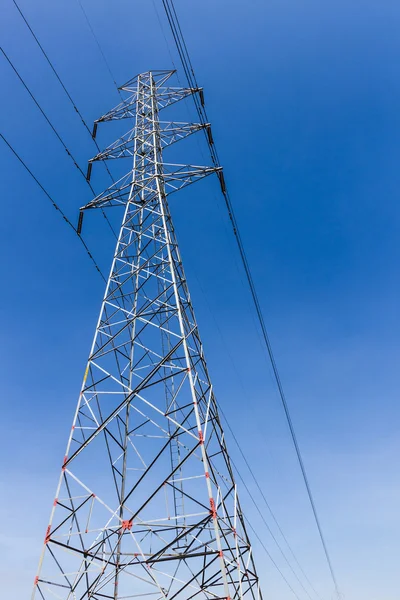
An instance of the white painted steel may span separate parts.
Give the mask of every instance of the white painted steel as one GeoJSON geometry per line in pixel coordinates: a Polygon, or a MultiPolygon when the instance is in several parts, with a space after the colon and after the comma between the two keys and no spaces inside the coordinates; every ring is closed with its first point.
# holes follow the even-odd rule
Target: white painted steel
{"type": "Polygon", "coordinates": [[[215,400],[168,205],[167,195],[220,169],[164,163],[163,148],[203,128],[199,125],[159,121],[159,111],[198,90],[165,87],[172,72],[156,71],[141,74],[121,88],[131,94],[127,100],[102,117],[98,122],[135,117],[135,127],[91,161],[133,157],[132,170],[83,209],[124,204],[125,210],[107,285],[69,439],[32,596],[37,600],[124,599],[150,595],[167,600],[259,598],[259,584],[215,400]]]}

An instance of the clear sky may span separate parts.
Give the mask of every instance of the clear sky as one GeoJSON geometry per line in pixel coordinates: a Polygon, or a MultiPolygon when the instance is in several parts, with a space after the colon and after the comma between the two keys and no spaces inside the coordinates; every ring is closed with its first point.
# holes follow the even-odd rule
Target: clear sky
{"type": "MultiPolygon", "coordinates": [[[[175,0],[199,82],[204,87],[208,113],[245,244],[341,591],[348,600],[399,600],[398,561],[400,532],[399,411],[398,400],[399,208],[400,4],[391,0],[339,0],[335,2],[280,0],[205,0],[198,2],[175,0]]],[[[29,597],[73,412],[103,293],[103,284],[75,237],[4,144],[0,143],[2,206],[0,245],[2,281],[0,368],[3,397],[0,443],[0,565],[2,596],[18,600],[29,597]]],[[[324,600],[332,598],[333,588],[257,326],[217,182],[206,181],[170,203],[216,394],[281,526],[311,582],[324,600]]],[[[90,123],[118,102],[116,90],[76,0],[18,0],[86,120],[90,123]]],[[[78,207],[91,200],[90,191],[4,59],[0,55],[1,99],[1,129],[74,223],[78,207]]],[[[82,0],[119,85],[142,70],[179,66],[159,0],[82,0]],[[157,6],[167,42],[153,7],[157,6]]],[[[1,42],[83,168],[96,150],[10,0],[4,0],[0,28],[1,42]]],[[[254,546],[265,597],[287,600],[295,598],[256,540],[254,546]]],[[[114,243],[100,215],[85,219],[85,235],[102,268],[107,272],[114,243]]],[[[242,503],[249,518],[301,600],[308,598],[283,560],[242,485],[242,503]]],[[[287,554],[285,547],[228,433],[228,444],[244,478],[287,554]]],[[[104,182],[99,175],[94,181],[99,192],[104,182]]]]}

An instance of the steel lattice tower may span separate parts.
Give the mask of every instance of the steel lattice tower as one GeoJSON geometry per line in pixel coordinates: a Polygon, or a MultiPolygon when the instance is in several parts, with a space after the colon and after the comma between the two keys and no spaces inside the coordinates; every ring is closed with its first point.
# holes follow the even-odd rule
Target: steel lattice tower
{"type": "Polygon", "coordinates": [[[214,172],[220,175],[220,169],[164,163],[163,148],[209,125],[159,121],[160,110],[192,94],[202,93],[200,89],[169,87],[166,83],[174,71],[153,71],[139,75],[120,88],[129,94],[126,100],[95,122],[94,135],[98,122],[134,118],[135,127],[89,162],[89,177],[93,161],[133,157],[133,169],[81,210],[124,205],[124,216],[68,443],[33,591],[35,600],[60,600],[151,598],[165,600],[260,598],[259,584],[223,433],[167,201],[168,195],[214,172]]]}

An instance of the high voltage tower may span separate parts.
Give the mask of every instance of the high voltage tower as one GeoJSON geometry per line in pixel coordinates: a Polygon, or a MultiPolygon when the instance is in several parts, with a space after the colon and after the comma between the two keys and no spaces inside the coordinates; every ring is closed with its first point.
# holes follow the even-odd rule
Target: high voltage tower
{"type": "Polygon", "coordinates": [[[202,101],[202,89],[193,87],[183,88],[168,86],[173,71],[151,71],[135,77],[120,89],[129,94],[125,100],[95,123],[94,136],[99,122],[134,118],[134,128],[89,161],[88,178],[95,161],[132,157],[133,165],[131,171],[85,206],[82,210],[124,205],[124,216],[64,458],[32,597],[45,600],[123,599],[148,597],[155,600],[234,600],[261,597],[258,578],[217,407],[170,214],[168,195],[215,172],[223,185],[222,168],[171,164],[164,162],[163,149],[202,129],[212,138],[208,123],[196,124],[160,121],[159,111],[195,93],[202,101]]]}

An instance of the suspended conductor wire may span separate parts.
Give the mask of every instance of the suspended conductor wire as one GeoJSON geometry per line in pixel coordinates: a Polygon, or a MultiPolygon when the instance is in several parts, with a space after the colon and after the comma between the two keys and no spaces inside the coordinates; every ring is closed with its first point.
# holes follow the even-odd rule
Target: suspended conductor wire
{"type": "MultiPolygon", "coordinates": [[[[87,179],[85,174],[68,148],[60,135],[39,103],[34,95],[28,86],[11,60],[5,51],[1,46],[0,50],[24,87],[39,110],[64,148],[67,154],[70,158],[75,166],[83,177],[95,197],[96,195],[95,191],[90,183],[87,179]]],[[[104,217],[115,238],[118,238],[115,231],[103,209],[102,209],[104,217]]]]}
{"type": "Polygon", "coordinates": [[[50,201],[55,209],[59,212],[66,224],[75,232],[86,251],[86,252],[93,264],[97,271],[105,282],[108,282],[97,263],[89,249],[85,241],[57,203],[54,200],[38,179],[30,169],[25,162],[10,143],[0,131],[0,136],[5,143],[11,151],[21,164],[47,197],[50,201]]]}
{"type": "MultiPolygon", "coordinates": [[[[289,550],[299,569],[312,590],[319,599],[322,600],[320,596],[313,586],[300,564],[289,543],[271,508],[263,491],[257,480],[253,471],[229,423],[225,414],[221,407],[218,408],[222,415],[240,453],[260,493],[269,512],[279,531],[287,545],[289,550]]],[[[261,511],[258,504],[251,493],[238,468],[231,458],[230,460],[235,469],[247,492],[260,515],[263,521],[289,567],[299,583],[309,598],[312,598],[293,569],[265,519],[264,515],[261,511]]]]}
{"type": "Polygon", "coordinates": [[[300,600],[298,595],[289,582],[271,555],[266,546],[260,537],[256,530],[252,525],[249,520],[245,515],[244,517],[245,521],[246,521],[250,528],[262,547],[274,566],[281,576],[291,591],[298,600],[300,600]]]}
{"type": "MultiPolygon", "coordinates": [[[[237,472],[238,476],[247,492],[250,498],[261,518],[268,531],[283,557],[286,563],[303,590],[306,594],[310,600],[312,600],[311,596],[296,573],[282,549],[274,534],[268,524],[258,504],[244,480],[237,467],[231,458],[230,461],[237,472]]],[[[223,415],[225,419],[226,420],[225,416],[223,415]]]]}
{"type": "MultiPolygon", "coordinates": [[[[230,457],[230,461],[237,472],[238,476],[247,492],[250,498],[261,518],[268,531],[283,557],[288,566],[298,582],[310,600],[312,599],[309,593],[299,578],[282,549],[274,534],[265,518],[265,517],[258,504],[242,476],[233,460],[230,457]]],[[[225,420],[232,435],[234,435],[225,415],[219,406],[219,410],[223,416],[225,420]]],[[[277,523],[275,518],[264,495],[262,494],[265,501],[269,510],[275,521],[277,523]]],[[[248,465],[246,460],[247,467],[248,465]]],[[[278,526],[281,532],[279,525],[278,526]]]]}
{"type": "Polygon", "coordinates": [[[175,63],[168,42],[162,23],[156,4],[156,0],[152,0],[153,7],[163,36],[167,50],[168,54],[169,54],[172,65],[173,66],[175,71],[177,71],[175,63]]]}
{"type": "Polygon", "coordinates": [[[121,99],[123,100],[122,95],[117,83],[107,59],[93,28],[87,13],[84,8],[81,0],[77,0],[78,3],[83,14],[89,29],[93,37],[103,59],[105,65],[111,77],[121,99]]]}
{"type": "MultiPolygon", "coordinates": [[[[260,326],[269,356],[278,390],[286,418],[308,496],[326,559],[334,585],[337,597],[341,597],[336,577],[328,550],[313,496],[299,445],[277,366],[258,297],[253,278],[241,237],[232,203],[224,180],[220,180],[222,190],[243,265],[260,326]]],[[[190,87],[198,88],[198,86],[193,67],[175,9],[173,0],[162,0],[165,11],[184,71],[190,87]]],[[[195,94],[192,95],[200,119],[203,124],[209,122],[206,110],[195,94]]],[[[218,154],[214,143],[211,143],[206,134],[206,138],[210,151],[211,157],[215,166],[220,166],[218,154]]]]}
{"type": "Polygon", "coordinates": [[[26,25],[37,44],[43,54],[56,77],[81,120],[84,126],[87,130],[91,136],[91,131],[85,121],[83,117],[72,98],[51,61],[50,60],[48,55],[44,49],[41,44],[20,7],[15,0],[13,2],[19,13],[26,25]]]}
{"type": "MultiPolygon", "coordinates": [[[[92,133],[82,114],[74,101],[47,53],[44,49],[29,23],[27,18],[22,11],[16,0],[12,0],[15,6],[30,32],[45,58],[62,88],[69,100],[80,119],[83,125],[89,134],[96,147],[99,153],[101,151],[99,146],[95,139],[93,138],[92,133]]],[[[116,183],[105,161],[102,161],[113,183],[116,183]]]]}
{"type": "MultiPolygon", "coordinates": [[[[179,31],[174,27],[173,20],[173,14],[168,8],[167,2],[163,0],[163,4],[166,11],[173,35],[189,86],[193,88],[199,88],[193,69],[192,64],[188,65],[185,59],[185,53],[188,54],[187,47],[183,39],[183,44],[180,43],[179,34],[183,37],[179,26],[179,31]]],[[[236,238],[239,243],[240,253],[247,277],[249,281],[252,293],[255,291],[246,257],[244,251],[235,217],[226,188],[223,192],[227,203],[229,215],[230,216],[236,238]]],[[[270,528],[239,472],[239,476],[257,509],[261,516],[263,521],[286,562],[306,594],[310,597],[308,592],[292,567],[270,528]]],[[[263,493],[262,495],[264,500],[279,530],[287,544],[289,549],[306,580],[316,595],[318,595],[295,556],[263,493]]],[[[200,120],[203,124],[209,121],[205,109],[198,100],[197,95],[192,95],[200,120]]],[[[206,139],[208,144],[214,165],[219,167],[220,163],[214,144],[210,144],[207,134],[206,139]]],[[[176,18],[176,12],[173,7],[173,12],[176,18]]],[[[265,325],[262,333],[266,333],[265,325]]],[[[253,296],[253,301],[258,298],[253,296]]],[[[246,464],[248,465],[247,459],[246,464]]]]}
{"type": "MultiPolygon", "coordinates": [[[[246,456],[243,451],[235,434],[221,406],[218,403],[218,409],[222,416],[244,461],[246,466],[250,473],[276,526],[288,548],[292,556],[304,578],[314,593],[318,600],[323,600],[318,593],[304,571],[281,527],[261,487],[258,482],[246,456]]],[[[196,277],[197,282],[207,304],[211,316],[214,321],[215,327],[225,347],[225,350],[230,359],[239,383],[244,390],[243,383],[236,368],[234,360],[217,320],[208,302],[207,297],[199,279],[196,277]]],[[[272,532],[269,526],[265,521],[264,515],[262,515],[262,519],[265,524],[275,543],[282,555],[306,594],[310,597],[307,591],[290,564],[288,559],[278,541],[272,532]]],[[[243,478],[238,468],[231,459],[230,459],[240,479],[243,481],[243,478]]],[[[245,483],[243,482],[246,489],[253,503],[256,504],[254,498],[245,483]]],[[[257,504],[256,508],[260,512],[257,504]]]]}

